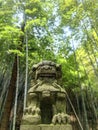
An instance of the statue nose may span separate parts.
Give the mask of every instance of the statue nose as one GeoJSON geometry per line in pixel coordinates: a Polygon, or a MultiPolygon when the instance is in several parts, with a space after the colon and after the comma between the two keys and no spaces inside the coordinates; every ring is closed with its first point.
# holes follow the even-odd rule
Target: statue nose
{"type": "Polygon", "coordinates": [[[49,66],[45,66],[42,68],[47,70],[52,68],[49,66]]]}

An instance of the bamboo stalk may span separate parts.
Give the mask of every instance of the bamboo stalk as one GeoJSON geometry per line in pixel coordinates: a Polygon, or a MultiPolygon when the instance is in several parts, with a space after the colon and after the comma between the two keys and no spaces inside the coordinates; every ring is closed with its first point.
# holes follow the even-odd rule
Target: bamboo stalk
{"type": "Polygon", "coordinates": [[[14,113],[13,122],[13,126],[12,130],[15,130],[16,121],[17,109],[17,102],[18,96],[19,82],[19,57],[17,55],[17,77],[16,90],[15,100],[14,109],[14,113]]]}
{"type": "Polygon", "coordinates": [[[26,100],[27,96],[27,90],[28,78],[28,42],[27,31],[26,34],[26,72],[25,79],[25,83],[24,96],[24,110],[26,106],[26,102],[27,98],[26,100]]]}
{"type": "Polygon", "coordinates": [[[8,90],[8,92],[5,103],[3,114],[0,124],[0,130],[8,130],[8,128],[10,113],[11,109],[14,96],[16,87],[17,73],[17,56],[15,56],[15,58],[13,66],[11,78],[8,90]]]}

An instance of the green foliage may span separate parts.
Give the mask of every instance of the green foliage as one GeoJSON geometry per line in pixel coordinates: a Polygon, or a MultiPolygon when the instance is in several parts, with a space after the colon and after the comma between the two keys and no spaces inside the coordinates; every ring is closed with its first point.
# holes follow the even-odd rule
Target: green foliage
{"type": "Polygon", "coordinates": [[[18,1],[9,0],[3,1],[1,0],[0,3],[0,45],[1,43],[0,50],[0,56],[2,56],[1,62],[4,58],[5,60],[7,55],[9,57],[13,56],[17,54],[22,58],[20,59],[24,61],[26,54],[25,50],[26,46],[25,44],[26,40],[25,34],[27,33],[28,43],[28,51],[29,69],[32,65],[32,64],[42,60],[52,60],[62,64],[63,75],[64,85],[68,87],[72,87],[73,88],[79,86],[78,80],[80,77],[81,83],[87,83],[87,77],[86,73],[89,73],[88,77],[91,83],[93,76],[97,70],[97,60],[98,56],[97,49],[98,45],[97,26],[97,8],[98,2],[90,0],[90,1],[81,2],[74,0],[62,0],[53,2],[52,0],[46,1],[41,0],[18,1]],[[26,24],[24,24],[24,29],[22,30],[22,22],[26,24]],[[77,46],[77,44],[81,45],[78,47],[77,46]],[[55,21],[57,17],[58,21],[55,21]],[[16,25],[16,21],[19,21],[16,25]],[[69,28],[66,30],[67,26],[69,28]],[[21,18],[21,21],[18,20],[21,18]],[[17,24],[20,25],[17,27],[17,24]],[[19,11],[20,16],[18,14],[19,11]]]}
{"type": "Polygon", "coordinates": [[[43,60],[51,60],[56,62],[62,65],[62,84],[66,89],[70,89],[76,94],[80,97],[81,95],[81,88],[84,83],[83,92],[86,101],[86,91],[89,96],[91,91],[96,93],[94,98],[98,99],[98,83],[97,79],[98,73],[98,4],[97,0],[87,0],[83,1],[73,0],[55,0],[57,1],[49,0],[23,0],[19,1],[15,0],[0,0],[0,58],[1,56],[0,63],[0,70],[5,69],[12,66],[14,57],[16,55],[20,56],[20,61],[21,69],[25,71],[25,65],[26,65],[25,61],[27,52],[26,51],[26,42],[28,49],[28,66],[30,71],[33,64],[43,60]]]}

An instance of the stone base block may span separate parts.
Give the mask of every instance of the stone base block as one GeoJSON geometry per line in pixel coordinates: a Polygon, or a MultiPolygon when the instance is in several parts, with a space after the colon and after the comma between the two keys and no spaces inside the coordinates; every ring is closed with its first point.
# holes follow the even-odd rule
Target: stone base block
{"type": "Polygon", "coordinates": [[[20,130],[72,130],[72,126],[70,124],[62,125],[53,125],[49,124],[51,125],[39,124],[41,125],[21,125],[20,130]]]}

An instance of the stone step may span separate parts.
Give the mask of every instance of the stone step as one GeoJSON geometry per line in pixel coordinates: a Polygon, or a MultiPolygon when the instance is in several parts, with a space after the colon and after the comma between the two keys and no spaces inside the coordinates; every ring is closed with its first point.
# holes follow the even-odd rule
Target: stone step
{"type": "Polygon", "coordinates": [[[38,125],[21,125],[20,130],[72,130],[72,126],[70,124],[62,125],[49,125],[42,124],[38,125]]]}

